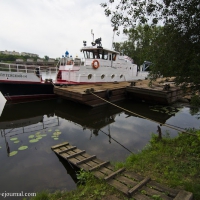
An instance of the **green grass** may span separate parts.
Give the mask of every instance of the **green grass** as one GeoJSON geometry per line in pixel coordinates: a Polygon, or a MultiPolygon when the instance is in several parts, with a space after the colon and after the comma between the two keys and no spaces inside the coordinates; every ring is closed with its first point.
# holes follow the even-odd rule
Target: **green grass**
{"type": "MultiPolygon", "coordinates": [[[[132,170],[144,176],[149,176],[158,182],[167,186],[192,192],[194,195],[195,199],[200,199],[200,130],[187,130],[195,135],[181,134],[175,138],[171,138],[167,135],[160,141],[157,136],[153,133],[150,143],[142,151],[137,154],[133,154],[128,157],[124,163],[120,162],[115,164],[116,168],[124,167],[128,170],[132,170]]],[[[114,189],[103,181],[95,178],[91,173],[85,172],[82,169],[77,176],[79,182],[78,187],[76,190],[69,192],[63,192],[59,191],[52,194],[47,192],[41,192],[34,198],[31,200],[69,200],[88,200],[101,199],[106,196],[114,194],[122,199],[128,199],[122,196],[118,191],[114,189]]],[[[155,196],[153,199],[159,199],[160,197],[155,196]]]]}
{"type": "Polygon", "coordinates": [[[196,134],[196,136],[185,134],[181,134],[177,137],[172,139],[167,136],[159,141],[157,136],[153,134],[149,145],[143,150],[138,154],[131,155],[127,158],[125,163],[117,163],[116,165],[118,168],[123,166],[130,170],[137,172],[144,176],[149,176],[159,182],[175,188],[180,188],[192,192],[195,196],[196,199],[200,199],[200,131],[189,130],[194,134],[196,134]]]}

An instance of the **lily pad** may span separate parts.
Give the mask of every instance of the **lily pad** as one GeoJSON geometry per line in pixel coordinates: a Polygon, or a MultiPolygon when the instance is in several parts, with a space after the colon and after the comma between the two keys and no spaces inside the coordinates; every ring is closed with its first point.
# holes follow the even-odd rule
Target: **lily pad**
{"type": "Polygon", "coordinates": [[[0,145],[0,150],[2,148],[0,145]]]}
{"type": "Polygon", "coordinates": [[[13,156],[17,154],[19,152],[17,151],[13,151],[9,153],[9,156],[13,156]]]}
{"type": "Polygon", "coordinates": [[[49,129],[48,132],[51,132],[53,130],[49,129]]]}
{"type": "Polygon", "coordinates": [[[47,136],[47,134],[42,134],[39,136],[43,137],[47,136]]]}
{"type": "Polygon", "coordinates": [[[22,146],[17,149],[19,150],[24,150],[28,148],[28,146],[22,146]]]}
{"type": "Polygon", "coordinates": [[[12,141],[18,140],[18,138],[10,138],[11,142],[12,141]]]}
{"type": "Polygon", "coordinates": [[[54,130],[57,131],[61,131],[58,129],[54,130]]]}
{"type": "Polygon", "coordinates": [[[28,141],[31,143],[34,143],[40,141],[37,139],[33,139],[28,141]]]}
{"type": "Polygon", "coordinates": [[[41,133],[39,132],[34,133],[37,135],[41,133]]]}
{"type": "Polygon", "coordinates": [[[43,138],[41,136],[37,136],[37,137],[35,138],[39,140],[43,138]]]}
{"type": "Polygon", "coordinates": [[[50,136],[53,138],[57,138],[57,136],[55,135],[50,136]]]}
{"type": "Polygon", "coordinates": [[[21,142],[19,140],[15,140],[14,142],[15,144],[21,142]]]}
{"type": "Polygon", "coordinates": [[[29,135],[28,139],[29,137],[30,139],[36,137],[33,135],[29,135]]]}
{"type": "Polygon", "coordinates": [[[55,137],[57,138],[54,138],[54,140],[58,140],[60,138],[55,137]]]}

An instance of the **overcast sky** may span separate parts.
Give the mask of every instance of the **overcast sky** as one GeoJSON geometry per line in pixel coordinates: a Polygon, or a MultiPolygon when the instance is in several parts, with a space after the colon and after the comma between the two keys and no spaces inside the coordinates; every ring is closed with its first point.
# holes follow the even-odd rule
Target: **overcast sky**
{"type": "MultiPolygon", "coordinates": [[[[83,45],[83,40],[86,40],[88,45],[91,44],[92,40],[91,29],[93,29],[95,39],[102,37],[102,47],[111,48],[113,33],[113,29],[109,18],[105,16],[103,8],[99,4],[106,1],[104,0],[0,0],[0,51],[8,50],[6,51],[28,52],[37,54],[41,57],[48,56],[51,58],[61,57],[67,49],[74,58],[77,55],[82,57],[80,50],[83,45]]],[[[122,42],[123,36],[119,36],[115,35],[115,42],[122,42]]]]}

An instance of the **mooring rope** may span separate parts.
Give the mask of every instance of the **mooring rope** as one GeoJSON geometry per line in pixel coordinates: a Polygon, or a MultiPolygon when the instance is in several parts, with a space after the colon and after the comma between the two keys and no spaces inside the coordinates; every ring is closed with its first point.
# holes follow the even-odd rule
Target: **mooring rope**
{"type": "Polygon", "coordinates": [[[104,101],[120,109],[130,113],[137,116],[148,120],[156,123],[160,124],[160,126],[165,126],[172,129],[183,132],[184,133],[186,133],[190,135],[196,136],[198,135],[193,134],[188,132],[183,129],[180,129],[174,126],[169,124],[161,123],[157,121],[151,119],[136,113],[126,109],[115,104],[97,95],[91,91],[90,92],[91,94],[104,101]]]}

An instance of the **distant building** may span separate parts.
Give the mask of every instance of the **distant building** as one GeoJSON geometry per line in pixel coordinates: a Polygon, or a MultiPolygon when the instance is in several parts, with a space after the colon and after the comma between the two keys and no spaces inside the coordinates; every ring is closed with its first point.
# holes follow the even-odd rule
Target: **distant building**
{"type": "Polygon", "coordinates": [[[43,62],[43,60],[41,59],[37,59],[37,62],[43,62]]]}
{"type": "Polygon", "coordinates": [[[39,55],[37,54],[29,53],[25,52],[21,52],[21,54],[18,52],[14,51],[10,51],[4,50],[6,51],[0,51],[0,54],[11,55],[19,55],[26,56],[35,57],[39,57],[39,55]]]}
{"type": "Polygon", "coordinates": [[[39,57],[38,54],[29,53],[25,52],[21,52],[21,55],[24,56],[37,57],[39,57]]]}

